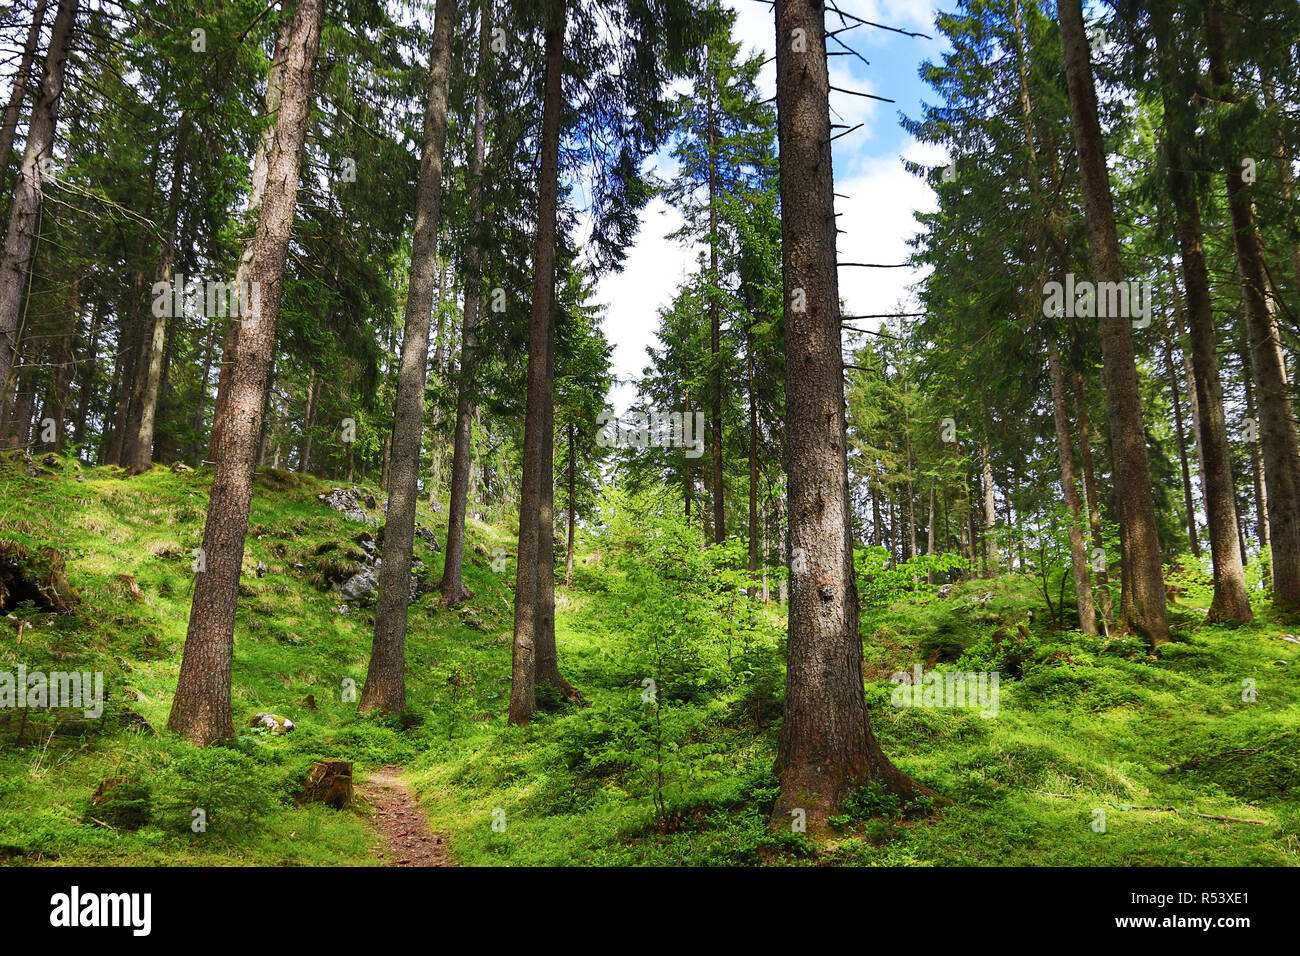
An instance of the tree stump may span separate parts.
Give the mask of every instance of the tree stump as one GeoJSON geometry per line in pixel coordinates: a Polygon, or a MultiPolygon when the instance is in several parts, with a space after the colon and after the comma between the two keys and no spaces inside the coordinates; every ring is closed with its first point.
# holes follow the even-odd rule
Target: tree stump
{"type": "Polygon", "coordinates": [[[322,802],[335,809],[344,809],[352,798],[352,763],[348,761],[317,761],[313,765],[304,783],[303,790],[303,802],[322,802]]]}

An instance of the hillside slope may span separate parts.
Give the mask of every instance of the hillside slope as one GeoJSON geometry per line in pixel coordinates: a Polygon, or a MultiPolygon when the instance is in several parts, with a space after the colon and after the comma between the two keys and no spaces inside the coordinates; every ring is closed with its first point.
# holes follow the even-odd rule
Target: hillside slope
{"type": "MultiPolygon", "coordinates": [[[[364,681],[373,617],[363,601],[345,602],[335,588],[367,563],[376,528],[330,509],[318,497],[335,487],[309,477],[268,470],[258,475],[236,629],[233,705],[242,736],[231,747],[196,750],[165,731],[183,644],[208,475],[159,469],[137,479],[55,458],[0,466],[0,557],[39,577],[41,548],[57,548],[76,601],[70,613],[54,614],[31,602],[8,607],[0,626],[0,671],[103,671],[108,702],[99,720],[68,710],[0,710],[0,861],[25,864],[375,864],[374,837],[363,803],[342,812],[295,802],[300,783],[314,759],[352,760],[359,774],[397,764],[461,864],[746,863],[883,864],[1300,864],[1300,647],[1267,618],[1240,630],[1198,627],[1195,606],[1175,607],[1177,641],[1152,659],[1137,643],[1051,633],[1028,614],[1040,599],[1025,577],[966,582],[944,598],[930,592],[864,615],[868,699],[881,743],[905,770],[952,803],[903,809],[867,788],[835,819],[842,836],[821,847],[766,824],[776,789],[771,773],[783,682],[781,609],[745,601],[726,575],[727,550],[690,551],[635,515],[601,542],[599,560],[579,564],[573,588],[558,587],[557,629],[562,669],[583,695],[582,707],[554,700],[528,728],[507,728],[512,574],[496,557],[513,549],[511,529],[471,522],[465,580],[475,596],[459,611],[436,606],[441,557],[427,536],[416,541],[418,591],[407,641],[409,710],[401,719],[358,715],[347,689],[364,681]],[[966,710],[891,707],[891,672],[929,666],[1002,674],[997,717],[966,710]],[[296,729],[280,736],[248,726],[259,711],[288,717],[296,729]],[[105,780],[114,782],[107,802],[91,802],[105,780]],[[194,833],[194,810],[203,809],[207,830],[194,833]],[[1249,678],[1256,700],[1242,699],[1249,678]]],[[[440,541],[446,520],[422,503],[418,521],[440,541]]]]}

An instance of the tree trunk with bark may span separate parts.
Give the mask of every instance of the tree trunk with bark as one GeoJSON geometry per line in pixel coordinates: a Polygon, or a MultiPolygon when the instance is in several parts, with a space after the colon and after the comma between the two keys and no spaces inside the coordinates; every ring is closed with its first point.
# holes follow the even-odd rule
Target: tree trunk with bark
{"type": "MultiPolygon", "coordinates": [[[[0,266],[0,397],[8,398],[12,387],[11,374],[19,355],[24,299],[37,238],[37,223],[42,201],[42,161],[51,158],[59,105],[64,83],[65,65],[80,0],[60,0],[53,26],[42,84],[33,108],[19,176],[12,199],[9,223],[0,266]]],[[[0,407],[0,421],[7,417],[5,408],[0,407]]]]}
{"type": "MultiPolygon", "coordinates": [[[[1168,168],[1169,189],[1179,239],[1193,375],[1196,435],[1214,575],[1214,596],[1206,620],[1249,622],[1253,616],[1244,579],[1243,552],[1239,544],[1235,486],[1231,469],[1231,448],[1227,435],[1215,327],[1198,197],[1192,177],[1193,161],[1183,139],[1195,128],[1185,101],[1166,85],[1164,100],[1169,157],[1168,168]]],[[[1194,529],[1189,488],[1189,524],[1194,529]]],[[[1186,458],[1183,454],[1184,481],[1188,484],[1186,458]]],[[[1177,293],[1177,278],[1171,274],[1171,281],[1177,293]]],[[[1160,43],[1161,52],[1167,52],[1167,44],[1160,43]]]]}
{"type": "Polygon", "coordinates": [[[322,25],[322,0],[298,0],[292,19],[291,38],[285,66],[284,95],[280,103],[267,170],[267,184],[250,257],[250,280],[259,284],[260,308],[242,329],[231,384],[229,418],[217,455],[200,558],[204,569],[198,572],[176,694],[169,719],[169,728],[200,746],[233,736],[231,713],[231,669],[236,600],[252,497],[254,469],[272,361],[287,255],[293,223],[302,149],[310,112],[314,71],[322,25]]]}
{"type": "Polygon", "coordinates": [[[456,0],[439,0],[435,13],[423,141],[404,326],[390,454],[389,493],[378,588],[372,653],[359,705],[361,712],[378,709],[395,714],[405,709],[404,651],[410,593],[410,573],[418,490],[420,448],[434,291],[450,78],[452,34],[457,22],[456,0]]]}
{"type": "Polygon", "coordinates": [[[0,176],[6,173],[15,136],[17,124],[40,37],[48,0],[37,0],[20,61],[13,78],[10,98],[4,112],[3,127],[0,131],[0,176]]]}
{"type": "MultiPolygon", "coordinates": [[[[1283,611],[1300,610],[1300,448],[1275,309],[1275,293],[1269,278],[1251,194],[1254,185],[1243,183],[1239,160],[1235,155],[1227,161],[1225,177],[1238,267],[1242,279],[1256,403],[1259,412],[1258,437],[1268,493],[1274,606],[1283,611]]],[[[1210,2],[1206,23],[1207,52],[1218,98],[1228,102],[1235,101],[1217,2],[1210,2]]]]}
{"type": "MultiPolygon", "coordinates": [[[[1109,408],[1116,504],[1121,530],[1123,572],[1120,629],[1136,631],[1156,646],[1170,641],[1159,537],[1156,523],[1138,382],[1129,320],[1121,315],[1099,317],[1105,383],[1109,408]]],[[[1123,282],[1120,250],[1081,4],[1082,0],[1060,0],[1058,11],[1094,282],[1123,282]]]]}
{"type": "MultiPolygon", "coordinates": [[[[130,442],[130,460],[127,466],[132,474],[140,474],[152,468],[155,423],[163,366],[163,358],[167,332],[167,313],[177,305],[167,291],[167,304],[173,308],[160,308],[161,303],[156,303],[151,310],[153,319],[146,340],[145,372],[140,403],[136,412],[137,424],[130,442]]],[[[156,277],[158,282],[170,285],[179,226],[180,201],[187,161],[189,126],[183,114],[174,153],[167,212],[168,233],[164,238],[156,277]]]]}
{"type": "MultiPolygon", "coordinates": [[[[222,349],[222,358],[218,373],[218,385],[213,414],[213,424],[209,441],[209,460],[216,461],[216,450],[222,442],[221,432],[226,421],[234,362],[237,352],[241,322],[232,320],[228,325],[222,349]]],[[[292,19],[286,16],[278,37],[268,77],[267,89],[264,95],[264,115],[276,116],[283,95],[285,79],[284,67],[288,56],[292,19]]],[[[268,178],[269,159],[276,128],[272,123],[262,131],[254,154],[251,171],[248,217],[256,222],[263,199],[268,178]]],[[[235,280],[237,289],[246,288],[242,283],[249,280],[252,246],[251,242],[245,248],[238,263],[235,280]]]]}
{"type": "Polygon", "coordinates": [[[821,0],[779,0],[775,3],[778,120],[787,386],[787,434],[798,438],[788,442],[790,574],[786,699],[777,763],[781,789],[773,811],[773,826],[784,827],[802,818],[811,834],[826,833],[827,817],[853,788],[875,780],[907,796],[918,787],[885,757],[872,732],[863,692],[857,594],[851,543],[840,322],[824,12],[821,0]]]}
{"type": "Polygon", "coordinates": [[[1069,418],[1066,410],[1064,380],[1058,348],[1054,340],[1049,342],[1048,357],[1054,419],[1064,495],[1070,515],[1069,534],[1073,582],[1082,632],[1091,635],[1098,634],[1095,608],[1092,595],[1088,556],[1084,533],[1086,519],[1078,489],[1069,418]]]}
{"type": "Polygon", "coordinates": [[[473,142],[469,174],[469,208],[471,234],[466,256],[464,316],[458,390],[443,577],[440,584],[441,602],[444,607],[456,606],[468,596],[462,580],[465,525],[469,484],[472,426],[474,411],[474,380],[477,355],[477,331],[482,305],[482,246],[486,238],[483,234],[483,178],[485,165],[487,106],[486,96],[487,70],[490,62],[491,0],[480,0],[480,38],[476,82],[473,142]]]}
{"type": "Polygon", "coordinates": [[[553,400],[550,360],[553,331],[553,302],[555,278],[560,126],[566,9],[563,0],[552,0],[545,30],[546,67],[539,188],[538,223],[534,259],[523,458],[523,477],[520,497],[511,686],[508,721],[512,725],[527,725],[535,708],[536,648],[540,620],[538,604],[540,552],[539,532],[542,524],[542,466],[546,457],[543,445],[554,439],[547,431],[548,409],[553,400]]]}

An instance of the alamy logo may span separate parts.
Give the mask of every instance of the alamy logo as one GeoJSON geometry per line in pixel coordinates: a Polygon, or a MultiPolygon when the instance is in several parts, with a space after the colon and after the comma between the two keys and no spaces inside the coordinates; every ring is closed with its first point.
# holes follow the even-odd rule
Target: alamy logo
{"type": "Polygon", "coordinates": [[[1044,304],[1042,309],[1044,317],[1078,317],[1082,318],[1109,317],[1132,318],[1134,328],[1146,328],[1150,323],[1153,292],[1150,283],[1143,280],[1094,283],[1087,280],[1077,282],[1073,273],[1066,273],[1065,284],[1052,280],[1043,285],[1044,304]]]}
{"type": "Polygon", "coordinates": [[[170,318],[196,312],[207,318],[240,317],[248,321],[256,321],[260,314],[260,282],[225,282],[213,280],[202,280],[177,274],[171,282],[159,281],[152,285],[153,302],[152,311],[154,316],[170,318]]]}
{"type": "Polygon", "coordinates": [[[686,449],[685,458],[696,459],[704,453],[703,441],[704,421],[702,412],[689,412],[652,410],[648,415],[642,411],[629,414],[631,425],[625,427],[611,409],[607,408],[597,416],[596,422],[600,430],[597,434],[597,445],[602,448],[623,446],[644,449],[648,447],[674,447],[686,449]]]}
{"type": "Polygon", "coordinates": [[[42,671],[28,672],[25,665],[19,665],[17,672],[0,672],[0,708],[82,708],[84,716],[92,719],[102,716],[104,696],[102,672],[51,672],[48,676],[42,671]]]}
{"type": "Polygon", "coordinates": [[[56,893],[51,898],[50,925],[54,927],[130,927],[136,937],[148,936],[151,931],[151,893],[81,893],[78,886],[73,885],[68,893],[56,893]]]}
{"type": "Polygon", "coordinates": [[[896,685],[891,695],[891,704],[895,707],[954,708],[979,708],[979,716],[988,720],[997,716],[999,705],[999,672],[946,672],[934,670],[924,673],[919,663],[914,665],[912,674],[900,671],[891,675],[890,680],[896,685]]]}

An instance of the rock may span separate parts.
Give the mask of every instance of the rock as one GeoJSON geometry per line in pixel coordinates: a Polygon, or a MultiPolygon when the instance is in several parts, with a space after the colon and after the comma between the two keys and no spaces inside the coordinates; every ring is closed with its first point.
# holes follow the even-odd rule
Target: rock
{"type": "Polygon", "coordinates": [[[342,488],[333,488],[330,493],[317,495],[318,499],[351,520],[358,521],[373,527],[377,522],[366,513],[359,492],[342,488]]]}
{"type": "Polygon", "coordinates": [[[341,604],[335,607],[336,613],[343,614],[348,614],[351,609],[347,604],[341,604]]]}
{"type": "Polygon", "coordinates": [[[25,470],[25,474],[29,477],[39,477],[39,471],[35,468],[29,465],[25,470]]]}
{"type": "Polygon", "coordinates": [[[378,589],[378,579],[371,569],[363,567],[348,580],[341,588],[341,593],[345,600],[352,601],[359,601],[372,595],[378,589]]]}
{"type": "Polygon", "coordinates": [[[267,572],[267,568],[264,563],[259,561],[257,564],[255,573],[258,578],[264,577],[267,572]]]}
{"type": "Polygon", "coordinates": [[[364,499],[365,506],[369,509],[376,509],[378,506],[377,502],[373,494],[368,493],[364,495],[364,499]]]}
{"type": "Polygon", "coordinates": [[[430,507],[433,512],[437,514],[441,514],[445,513],[444,509],[441,505],[440,502],[435,499],[430,502],[430,507]]]}
{"type": "Polygon", "coordinates": [[[428,543],[435,553],[439,553],[441,549],[438,540],[432,531],[417,524],[414,530],[415,537],[428,543]]]}
{"type": "Polygon", "coordinates": [[[295,729],[295,724],[288,718],[269,713],[259,712],[250,720],[249,727],[264,727],[271,735],[281,735],[289,733],[295,729]]]}
{"type": "Polygon", "coordinates": [[[149,823],[152,813],[150,793],[147,787],[133,783],[123,777],[110,777],[100,781],[85,815],[87,822],[95,822],[115,828],[131,831],[137,830],[149,823]]]}
{"type": "Polygon", "coordinates": [[[953,589],[953,584],[946,584],[939,588],[938,597],[946,599],[950,597],[953,589]]]}
{"type": "Polygon", "coordinates": [[[303,802],[316,802],[323,803],[337,810],[344,809],[352,799],[352,763],[348,761],[315,761],[303,785],[303,802]]]}
{"type": "Polygon", "coordinates": [[[172,473],[181,474],[190,472],[194,470],[182,462],[178,461],[171,466],[172,473]]]}

